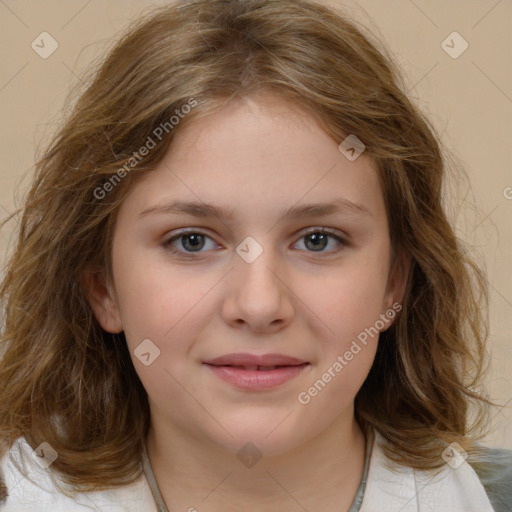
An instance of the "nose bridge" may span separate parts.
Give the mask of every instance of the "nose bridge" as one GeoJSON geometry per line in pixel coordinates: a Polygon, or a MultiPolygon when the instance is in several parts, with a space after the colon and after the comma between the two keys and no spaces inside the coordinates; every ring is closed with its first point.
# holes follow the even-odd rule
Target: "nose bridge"
{"type": "Polygon", "coordinates": [[[240,322],[242,320],[256,330],[263,330],[278,320],[282,321],[290,318],[293,311],[287,292],[287,288],[283,283],[284,279],[279,274],[282,267],[279,257],[279,252],[270,243],[271,236],[267,236],[263,241],[263,237],[259,237],[261,243],[252,237],[247,237],[236,247],[237,257],[232,274],[234,280],[230,292],[225,312],[232,321],[240,322]]]}
{"type": "Polygon", "coordinates": [[[253,236],[248,236],[235,248],[240,260],[236,263],[235,268],[240,276],[242,285],[245,284],[250,285],[251,288],[255,286],[259,289],[268,292],[275,291],[280,288],[278,279],[272,269],[279,267],[278,257],[277,252],[272,245],[270,236],[263,238],[261,234],[258,241],[253,236]]]}

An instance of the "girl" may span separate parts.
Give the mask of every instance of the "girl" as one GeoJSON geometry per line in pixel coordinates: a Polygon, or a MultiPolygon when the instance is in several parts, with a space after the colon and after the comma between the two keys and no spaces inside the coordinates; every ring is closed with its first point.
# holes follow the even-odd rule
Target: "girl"
{"type": "Polygon", "coordinates": [[[0,417],[3,482],[2,512],[103,510],[158,511],[408,511],[484,512],[512,510],[511,459],[505,452],[485,450],[475,439],[488,402],[474,390],[481,378],[486,332],[481,306],[486,297],[484,276],[468,259],[447,220],[440,202],[445,166],[434,131],[403,93],[391,61],[352,23],[330,9],[305,0],[195,0],[166,6],[132,28],[111,52],[38,165],[35,181],[24,206],[18,241],[1,288],[6,320],[2,338],[0,417]]]}

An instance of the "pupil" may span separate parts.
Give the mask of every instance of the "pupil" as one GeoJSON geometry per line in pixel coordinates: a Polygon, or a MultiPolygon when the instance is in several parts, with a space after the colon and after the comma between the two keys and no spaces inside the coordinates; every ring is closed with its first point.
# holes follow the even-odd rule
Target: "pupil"
{"type": "Polygon", "coordinates": [[[202,235],[198,234],[189,234],[191,235],[186,235],[182,241],[182,245],[183,245],[185,249],[197,249],[197,248],[201,249],[204,244],[204,240],[202,235]],[[187,247],[187,244],[191,245],[189,246],[191,247],[187,247]]]}
{"type": "MultiPolygon", "coordinates": [[[[321,249],[325,248],[327,240],[327,236],[324,234],[312,234],[308,236],[308,241],[312,241],[313,245],[313,249],[318,249],[320,246],[320,250],[321,249]]],[[[305,244],[308,245],[308,243],[305,244]]],[[[312,247],[307,247],[310,248],[312,247]]]]}

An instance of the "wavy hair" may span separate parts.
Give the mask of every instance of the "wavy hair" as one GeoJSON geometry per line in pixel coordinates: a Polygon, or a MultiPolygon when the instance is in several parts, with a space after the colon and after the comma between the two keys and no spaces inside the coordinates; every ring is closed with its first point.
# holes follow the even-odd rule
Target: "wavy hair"
{"type": "Polygon", "coordinates": [[[393,253],[405,252],[412,259],[402,310],[396,322],[381,335],[374,364],[355,401],[356,417],[364,429],[374,428],[388,441],[385,451],[391,460],[418,469],[439,468],[444,462],[440,455],[449,442],[456,441],[468,451],[475,449],[476,428],[485,416],[485,398],[475,391],[484,371],[488,295],[484,273],[472,262],[446,217],[442,197],[447,164],[434,128],[406,96],[400,73],[389,54],[367,32],[338,12],[308,0],[197,0],[176,2],[154,11],[137,22],[119,39],[89,79],[44,154],[36,163],[34,183],[17,213],[22,213],[17,242],[9,258],[0,294],[6,320],[1,332],[0,395],[0,448],[3,454],[22,435],[33,448],[46,440],[59,454],[53,466],[70,486],[83,491],[127,484],[140,476],[140,450],[149,425],[148,398],[130,358],[123,333],[114,336],[102,330],[87,301],[83,281],[85,269],[94,269],[107,287],[111,284],[111,242],[119,207],[140,176],[159,165],[175,133],[192,120],[219,111],[228,101],[264,90],[297,103],[318,119],[332,138],[340,142],[349,134],[356,134],[377,166],[387,209],[393,253]],[[141,148],[162,125],[168,128],[151,151],[140,159],[141,148]],[[197,106],[170,129],[168,122],[194,100],[197,106]]]}

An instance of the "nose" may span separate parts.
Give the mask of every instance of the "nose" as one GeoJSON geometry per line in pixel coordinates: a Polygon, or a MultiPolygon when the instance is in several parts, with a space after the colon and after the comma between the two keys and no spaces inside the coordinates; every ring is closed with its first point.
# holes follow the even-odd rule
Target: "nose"
{"type": "Polygon", "coordinates": [[[229,274],[222,314],[225,322],[233,326],[244,326],[252,332],[263,333],[270,333],[278,331],[289,325],[294,315],[293,296],[290,286],[288,273],[284,271],[284,266],[272,250],[264,249],[262,253],[254,262],[248,263],[237,255],[233,269],[229,274]]]}

